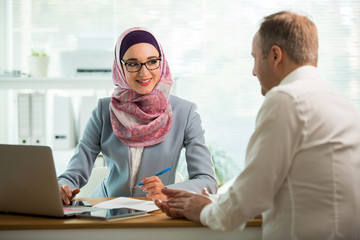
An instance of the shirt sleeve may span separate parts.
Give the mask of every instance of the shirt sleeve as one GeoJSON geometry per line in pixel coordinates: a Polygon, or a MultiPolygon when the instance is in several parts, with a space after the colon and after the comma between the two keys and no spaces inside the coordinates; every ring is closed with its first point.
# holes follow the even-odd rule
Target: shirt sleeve
{"type": "Polygon", "coordinates": [[[208,226],[213,229],[225,231],[232,230],[240,230],[244,228],[247,221],[271,207],[276,194],[285,180],[290,167],[292,158],[297,150],[298,143],[301,141],[301,120],[298,115],[294,99],[286,93],[273,91],[268,93],[266,97],[263,105],[259,112],[256,123],[256,128],[249,142],[246,155],[246,167],[236,179],[234,183],[227,192],[219,196],[218,200],[206,206],[202,211],[200,216],[202,224],[208,226]]]}

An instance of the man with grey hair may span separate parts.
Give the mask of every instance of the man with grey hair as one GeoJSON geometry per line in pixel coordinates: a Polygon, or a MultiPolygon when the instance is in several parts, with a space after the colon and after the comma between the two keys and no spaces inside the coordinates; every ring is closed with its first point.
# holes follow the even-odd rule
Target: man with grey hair
{"type": "Polygon", "coordinates": [[[168,196],[168,201],[154,201],[168,215],[174,217],[184,217],[202,224],[216,230],[242,230],[249,219],[261,213],[263,217],[263,239],[360,239],[360,118],[357,110],[349,101],[322,79],[317,69],[318,51],[318,39],[316,25],[306,17],[290,12],[284,11],[265,17],[253,39],[252,52],[254,59],[253,75],[259,79],[261,91],[265,98],[256,120],[256,128],[249,142],[246,155],[246,166],[226,193],[214,197],[210,196],[204,191],[200,194],[174,189],[163,189],[163,193],[168,196]]]}

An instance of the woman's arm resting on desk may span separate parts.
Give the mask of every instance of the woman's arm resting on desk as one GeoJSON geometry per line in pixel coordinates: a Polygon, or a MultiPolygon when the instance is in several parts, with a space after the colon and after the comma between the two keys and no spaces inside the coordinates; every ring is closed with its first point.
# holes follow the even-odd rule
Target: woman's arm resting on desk
{"type": "Polygon", "coordinates": [[[202,194],[198,194],[187,191],[182,190],[170,189],[165,188],[161,191],[168,197],[168,201],[163,201],[155,200],[155,204],[164,212],[169,216],[175,218],[179,218],[184,217],[192,221],[200,223],[200,213],[204,207],[212,202],[205,188],[202,190],[202,194]]]}

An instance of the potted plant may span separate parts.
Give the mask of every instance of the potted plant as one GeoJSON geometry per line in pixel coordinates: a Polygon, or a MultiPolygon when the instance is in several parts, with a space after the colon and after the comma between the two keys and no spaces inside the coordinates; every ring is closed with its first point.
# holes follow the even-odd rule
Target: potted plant
{"type": "Polygon", "coordinates": [[[28,64],[29,76],[32,77],[46,77],[47,75],[49,61],[49,57],[44,51],[35,49],[32,49],[32,52],[30,56],[28,56],[28,64]]]}
{"type": "MultiPolygon", "coordinates": [[[[227,152],[216,143],[210,143],[208,147],[210,151],[215,173],[219,186],[221,186],[238,175],[240,171],[238,165],[227,152]]],[[[182,151],[177,169],[177,171],[182,175],[185,180],[189,179],[187,171],[187,166],[184,153],[182,151]]]]}

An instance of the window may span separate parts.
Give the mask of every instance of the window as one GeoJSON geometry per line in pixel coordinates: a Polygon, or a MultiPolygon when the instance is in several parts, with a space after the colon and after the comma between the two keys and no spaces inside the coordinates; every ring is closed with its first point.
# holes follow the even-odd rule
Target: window
{"type": "Polygon", "coordinates": [[[119,34],[129,27],[140,26],[147,28],[155,34],[162,44],[176,82],[173,88],[174,94],[197,103],[201,114],[207,142],[226,152],[236,163],[240,171],[243,167],[247,143],[254,128],[255,118],[263,99],[257,79],[252,76],[252,67],[251,46],[252,38],[263,16],[282,10],[291,10],[308,15],[318,27],[320,41],[319,68],[324,78],[344,94],[360,109],[360,0],[325,0],[319,1],[303,0],[249,1],[228,0],[224,1],[212,0],[179,1],[163,0],[137,0],[131,1],[107,0],[6,0],[7,16],[6,21],[6,66],[1,67],[11,70],[15,68],[27,72],[26,57],[34,46],[42,48],[51,56],[49,76],[60,76],[59,54],[63,51],[80,50],[113,50],[115,42],[119,34]]]}

